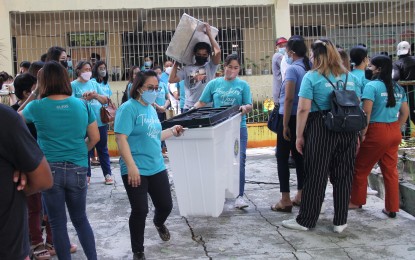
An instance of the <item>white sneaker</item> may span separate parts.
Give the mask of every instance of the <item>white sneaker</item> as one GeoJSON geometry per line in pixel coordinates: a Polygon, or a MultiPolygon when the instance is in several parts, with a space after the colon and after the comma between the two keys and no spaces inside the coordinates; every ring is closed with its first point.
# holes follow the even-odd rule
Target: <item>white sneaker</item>
{"type": "Polygon", "coordinates": [[[335,233],[339,233],[343,232],[343,231],[347,226],[347,222],[346,224],[337,226],[335,225],[333,229],[333,230],[335,233]]]}
{"type": "Polygon", "coordinates": [[[114,181],[111,175],[109,174],[108,173],[105,177],[105,183],[106,185],[110,185],[114,184],[114,181]]]}
{"type": "Polygon", "coordinates": [[[243,209],[249,206],[241,196],[238,196],[236,199],[235,204],[235,208],[242,209],[243,209]]]}
{"type": "Polygon", "coordinates": [[[282,226],[283,226],[290,229],[302,231],[307,231],[308,229],[307,227],[301,226],[301,225],[297,223],[296,219],[289,219],[291,220],[286,220],[282,221],[282,226]]]}
{"type": "Polygon", "coordinates": [[[368,186],[367,189],[367,195],[377,195],[378,193],[379,192],[370,188],[372,187],[368,186]]]}
{"type": "Polygon", "coordinates": [[[320,214],[324,214],[326,210],[326,202],[323,202],[321,206],[320,214]]]}

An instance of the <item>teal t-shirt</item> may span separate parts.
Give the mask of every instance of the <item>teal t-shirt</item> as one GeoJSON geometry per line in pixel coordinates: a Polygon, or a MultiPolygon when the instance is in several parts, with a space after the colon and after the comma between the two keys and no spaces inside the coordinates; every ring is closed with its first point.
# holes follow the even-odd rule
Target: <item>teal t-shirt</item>
{"type": "Polygon", "coordinates": [[[177,83],[178,90],[179,88],[180,104],[180,108],[182,109],[184,108],[185,100],[185,93],[184,80],[183,80],[177,83]]]}
{"type": "MultiPolygon", "coordinates": [[[[308,99],[313,100],[311,110],[311,112],[318,111],[317,105],[313,102],[317,103],[321,110],[327,110],[331,109],[330,95],[333,90],[332,85],[318,72],[313,70],[306,73],[302,81],[299,93],[299,96],[308,99]]],[[[360,99],[361,94],[361,90],[360,85],[356,77],[349,73],[347,83],[346,90],[354,90],[360,99]]],[[[345,81],[346,77],[346,74],[343,74],[336,78],[330,74],[328,78],[336,87],[336,82],[339,80],[345,81]]]]}
{"type": "Polygon", "coordinates": [[[131,98],[130,93],[132,87],[132,83],[131,82],[127,84],[127,100],[131,98]]]}
{"type": "Polygon", "coordinates": [[[397,122],[400,108],[403,102],[407,102],[407,99],[405,91],[402,87],[396,84],[394,90],[396,103],[395,107],[386,107],[388,96],[386,87],[382,80],[374,80],[366,84],[362,97],[362,101],[366,99],[373,101],[373,105],[370,119],[370,123],[378,122],[385,123],[397,122]]]}
{"type": "Polygon", "coordinates": [[[169,93],[168,87],[165,83],[160,81],[159,84],[159,91],[155,102],[160,106],[164,106],[166,101],[166,95],[170,94],[169,93]]]}
{"type": "Polygon", "coordinates": [[[95,82],[100,86],[102,91],[103,91],[105,96],[109,98],[113,95],[112,91],[108,82],[105,84],[104,82],[98,83],[100,82],[97,82],[95,78],[92,78],[91,81],[95,82]]]}
{"type": "MultiPolygon", "coordinates": [[[[72,90],[72,96],[76,97],[77,98],[82,98],[83,93],[87,92],[88,91],[94,91],[98,93],[100,95],[106,95],[99,85],[95,80],[90,80],[84,83],[81,82],[77,80],[75,80],[71,82],[72,90]]],[[[89,101],[88,102],[92,109],[95,114],[98,126],[99,127],[106,125],[107,124],[102,123],[100,116],[100,110],[102,106],[102,105],[97,99],[93,99],[89,101]]]]}
{"type": "MultiPolygon", "coordinates": [[[[208,83],[205,88],[200,98],[200,102],[208,103],[213,102],[213,107],[215,108],[223,106],[239,106],[243,105],[252,104],[252,99],[249,85],[246,81],[236,78],[234,80],[230,81],[225,80],[224,77],[220,77],[213,80],[208,83]]],[[[241,121],[241,127],[246,127],[246,115],[243,115],[241,121]]]]}
{"type": "Polygon", "coordinates": [[[365,70],[355,69],[351,71],[351,75],[352,73],[357,79],[361,87],[362,94],[363,94],[364,88],[364,86],[371,80],[366,79],[365,74],[365,70]]]}
{"type": "MultiPolygon", "coordinates": [[[[117,133],[126,135],[133,159],[139,170],[141,175],[148,176],[155,174],[166,169],[161,151],[161,134],[162,128],[155,109],[152,105],[145,106],[136,100],[134,99],[130,99],[118,108],[114,126],[114,132],[117,133]]],[[[126,165],[122,158],[120,159],[121,173],[123,175],[128,174],[126,165]]]]}
{"type": "Polygon", "coordinates": [[[95,121],[95,116],[90,107],[87,103],[72,96],[62,100],[53,100],[46,97],[40,100],[35,100],[29,103],[23,110],[23,115],[28,123],[34,123],[37,131],[37,140],[40,147],[44,153],[48,162],[70,162],[83,167],[88,167],[87,147],[85,140],[88,125],[95,121]]]}

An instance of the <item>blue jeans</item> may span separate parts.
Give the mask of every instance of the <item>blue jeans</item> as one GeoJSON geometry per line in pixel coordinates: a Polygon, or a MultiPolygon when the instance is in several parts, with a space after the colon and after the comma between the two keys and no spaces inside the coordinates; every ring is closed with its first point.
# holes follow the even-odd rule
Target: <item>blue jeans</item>
{"type": "Polygon", "coordinates": [[[53,238],[53,242],[58,258],[61,260],[71,259],[69,238],[67,230],[67,218],[65,204],[67,206],[72,223],[76,230],[80,242],[86,256],[89,260],[97,258],[94,236],[92,229],[87,218],[86,211],[87,179],[87,167],[82,167],[69,162],[58,162],[54,163],[49,163],[52,172],[54,184],[52,188],[43,192],[44,200],[47,208],[48,216],[52,231],[53,238]]]}
{"type": "Polygon", "coordinates": [[[248,135],[247,129],[246,127],[242,127],[241,129],[240,127],[240,181],[239,196],[243,196],[244,192],[245,184],[245,170],[246,154],[248,135]]]}
{"type": "MultiPolygon", "coordinates": [[[[100,135],[100,141],[95,145],[98,155],[101,167],[104,176],[104,178],[107,174],[112,175],[111,169],[110,166],[110,159],[108,151],[108,147],[107,143],[108,137],[108,125],[103,125],[105,126],[98,127],[100,135]]],[[[90,160],[88,160],[88,177],[92,176],[91,175],[91,169],[90,160]]],[[[93,158],[94,156],[94,149],[92,149],[89,153],[89,158],[93,158]]]]}

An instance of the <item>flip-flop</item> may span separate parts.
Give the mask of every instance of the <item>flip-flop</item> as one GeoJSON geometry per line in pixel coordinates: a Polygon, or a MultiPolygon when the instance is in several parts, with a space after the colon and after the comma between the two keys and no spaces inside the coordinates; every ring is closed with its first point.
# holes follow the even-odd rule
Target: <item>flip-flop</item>
{"type": "Polygon", "coordinates": [[[396,216],[396,212],[388,212],[384,209],[382,209],[382,213],[383,213],[389,217],[390,218],[395,218],[396,216]]]}
{"type": "Polygon", "coordinates": [[[51,256],[49,252],[45,247],[45,246],[42,241],[41,243],[32,246],[33,252],[33,258],[37,260],[47,260],[51,258],[51,256]]]}
{"type": "Polygon", "coordinates": [[[294,206],[288,206],[282,207],[279,202],[277,204],[273,205],[271,205],[271,210],[273,211],[280,212],[291,213],[292,211],[292,207],[294,206]]]}

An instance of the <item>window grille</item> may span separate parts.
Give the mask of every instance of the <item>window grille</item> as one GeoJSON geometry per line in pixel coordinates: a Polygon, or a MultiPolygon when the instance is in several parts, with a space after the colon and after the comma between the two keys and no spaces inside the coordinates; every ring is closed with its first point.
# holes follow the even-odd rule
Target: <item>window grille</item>
{"type": "Polygon", "coordinates": [[[222,51],[222,60],[231,53],[239,53],[243,63],[246,57],[257,63],[262,63],[262,69],[259,65],[257,73],[264,69],[270,70],[270,59],[261,61],[266,57],[270,57],[274,51],[275,30],[274,25],[274,10],[273,5],[267,6],[246,6],[190,8],[156,9],[102,10],[82,11],[34,12],[14,12],[10,14],[14,56],[14,68],[17,72],[18,63],[24,60],[34,61],[39,60],[41,55],[46,52],[49,47],[56,45],[64,47],[71,56],[74,65],[81,60],[89,60],[91,53],[98,53],[106,63],[113,80],[124,80],[130,67],[134,65],[142,66],[146,56],[152,56],[156,64],[161,65],[167,58],[165,52],[183,13],[189,14],[218,28],[219,32],[217,39],[222,51]]]}
{"type": "Polygon", "coordinates": [[[328,38],[341,47],[347,50],[356,45],[361,43],[365,44],[368,48],[370,55],[386,52],[392,57],[396,57],[396,46],[400,41],[405,40],[409,42],[413,45],[415,41],[415,18],[414,14],[415,6],[415,1],[411,0],[404,0],[398,1],[370,1],[338,3],[329,3],[290,5],[291,29],[292,34],[299,34],[304,36],[310,43],[319,38],[324,37],[328,38]]]}

